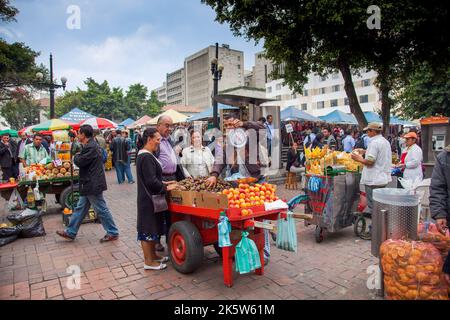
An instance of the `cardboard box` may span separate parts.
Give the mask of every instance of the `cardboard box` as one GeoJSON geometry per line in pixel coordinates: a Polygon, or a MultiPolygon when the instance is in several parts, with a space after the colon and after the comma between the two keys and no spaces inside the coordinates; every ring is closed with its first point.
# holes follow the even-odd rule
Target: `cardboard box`
{"type": "Polygon", "coordinates": [[[214,209],[221,209],[228,208],[228,200],[227,195],[208,192],[200,192],[201,196],[198,202],[197,203],[197,207],[200,207],[214,209]]]}
{"type": "Polygon", "coordinates": [[[179,205],[194,206],[197,192],[191,191],[178,191],[174,190],[169,192],[168,197],[168,201],[171,203],[177,204],[179,205]]]}

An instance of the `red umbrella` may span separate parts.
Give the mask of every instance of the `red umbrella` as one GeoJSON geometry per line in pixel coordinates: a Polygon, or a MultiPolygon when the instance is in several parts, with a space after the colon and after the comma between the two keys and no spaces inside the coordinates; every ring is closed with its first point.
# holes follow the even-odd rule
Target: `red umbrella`
{"type": "Polygon", "coordinates": [[[114,122],[110,120],[104,118],[100,118],[94,117],[95,118],[90,118],[83,121],[79,123],[81,127],[81,125],[86,125],[84,124],[90,125],[95,129],[99,129],[116,128],[117,126],[118,125],[114,122]]]}

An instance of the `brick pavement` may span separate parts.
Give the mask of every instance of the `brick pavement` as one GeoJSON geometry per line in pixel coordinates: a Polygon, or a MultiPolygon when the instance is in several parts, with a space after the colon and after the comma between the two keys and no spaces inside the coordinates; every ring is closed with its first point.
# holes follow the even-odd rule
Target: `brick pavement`
{"type": "MultiPolygon", "coordinates": [[[[109,188],[105,196],[121,233],[120,240],[100,245],[99,239],[105,234],[100,224],[83,224],[75,242],[67,242],[57,236],[54,231],[62,228],[62,219],[59,206],[55,204],[52,196],[48,196],[49,210],[44,219],[47,236],[29,239],[19,239],[13,243],[0,248],[0,299],[107,299],[222,299],[226,300],[247,299],[377,299],[374,292],[366,288],[366,268],[378,261],[370,255],[370,242],[356,239],[351,227],[327,236],[321,244],[314,243],[314,226],[305,227],[301,221],[297,224],[299,247],[298,253],[284,252],[272,246],[272,256],[264,276],[234,274],[234,287],[228,288],[223,285],[220,259],[212,247],[206,247],[204,262],[195,273],[188,275],[179,274],[169,265],[164,271],[144,271],[141,248],[136,240],[136,185],[117,185],[114,172],[107,172],[109,188]],[[68,289],[69,275],[66,268],[77,264],[81,269],[81,289],[68,289]]],[[[297,193],[279,186],[279,195],[288,199],[297,193]]],[[[5,201],[0,199],[0,208],[4,207],[5,201]]]]}

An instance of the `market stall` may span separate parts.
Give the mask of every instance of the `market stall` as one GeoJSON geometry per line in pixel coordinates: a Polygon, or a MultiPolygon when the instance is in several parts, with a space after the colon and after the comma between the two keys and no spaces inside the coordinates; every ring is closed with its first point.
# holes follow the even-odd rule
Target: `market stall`
{"type": "Polygon", "coordinates": [[[360,192],[359,187],[361,175],[361,168],[359,164],[351,159],[351,155],[345,152],[331,151],[326,146],[321,149],[317,147],[315,149],[305,148],[306,164],[306,186],[305,193],[307,197],[305,213],[313,215],[310,220],[305,220],[305,225],[316,225],[315,236],[316,243],[322,242],[324,237],[324,232],[336,232],[342,229],[353,225],[355,218],[355,213],[358,209],[358,204],[360,200],[360,192]]]}
{"type": "Polygon", "coordinates": [[[267,220],[277,221],[285,219],[287,205],[283,202],[284,206],[277,208],[275,203],[278,199],[275,195],[276,187],[266,183],[260,184],[246,183],[242,180],[236,189],[226,182],[219,182],[217,188],[209,191],[200,180],[188,179],[180,182],[181,187],[191,191],[179,190],[171,191],[169,195],[169,210],[172,216],[172,225],[169,232],[169,252],[173,266],[180,273],[190,273],[196,270],[202,262],[204,246],[213,245],[216,250],[222,258],[224,283],[231,288],[233,284],[233,256],[235,260],[236,272],[245,273],[253,271],[260,276],[264,273],[264,229],[273,229],[273,225],[262,221],[267,220]],[[249,261],[241,256],[243,243],[248,241],[254,244],[253,260],[249,261]],[[253,268],[246,268],[247,263],[252,264],[253,268]]]}

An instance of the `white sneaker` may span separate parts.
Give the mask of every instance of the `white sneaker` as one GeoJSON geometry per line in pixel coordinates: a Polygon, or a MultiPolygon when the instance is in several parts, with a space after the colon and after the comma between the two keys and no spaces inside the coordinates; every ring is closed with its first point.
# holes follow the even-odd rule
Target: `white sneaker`
{"type": "Polygon", "coordinates": [[[167,265],[161,262],[160,261],[160,265],[155,267],[153,266],[149,266],[144,264],[144,269],[147,270],[162,270],[168,267],[167,266],[167,265]]]}

